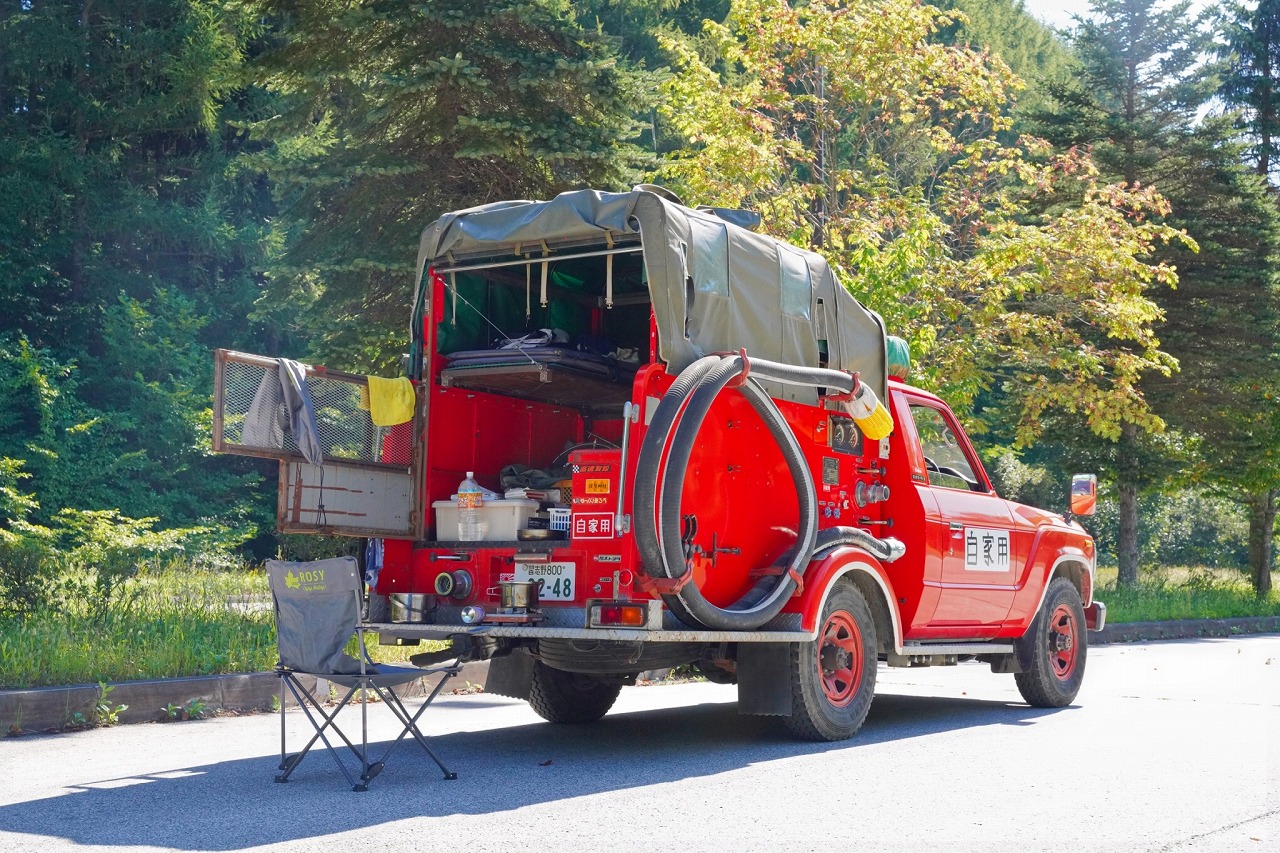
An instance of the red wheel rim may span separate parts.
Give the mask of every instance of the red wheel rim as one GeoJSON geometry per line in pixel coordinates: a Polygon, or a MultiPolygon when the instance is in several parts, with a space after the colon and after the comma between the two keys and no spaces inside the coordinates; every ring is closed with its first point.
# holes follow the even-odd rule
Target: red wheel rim
{"type": "Polygon", "coordinates": [[[1049,622],[1048,655],[1051,668],[1058,680],[1067,680],[1072,676],[1078,663],[1079,649],[1077,641],[1078,629],[1075,613],[1067,604],[1061,604],[1053,612],[1049,622]]]}
{"type": "Polygon", "coordinates": [[[840,707],[848,705],[855,697],[862,675],[862,638],[857,624],[849,614],[843,611],[839,611],[829,616],[824,626],[820,643],[817,665],[824,694],[831,704],[840,707]]]}

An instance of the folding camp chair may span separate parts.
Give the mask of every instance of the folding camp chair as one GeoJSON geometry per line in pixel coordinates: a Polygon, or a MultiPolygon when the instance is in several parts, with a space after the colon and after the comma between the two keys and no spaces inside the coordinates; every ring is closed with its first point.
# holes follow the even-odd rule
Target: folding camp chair
{"type": "Polygon", "coordinates": [[[449,780],[457,778],[431,750],[417,722],[448,680],[459,673],[459,662],[431,669],[374,664],[368,656],[360,620],[361,590],[355,558],[347,557],[304,563],[271,560],[266,565],[275,607],[279,657],[281,724],[281,760],[275,781],[283,784],[317,741],[321,740],[354,791],[366,791],[368,783],[380,773],[392,752],[408,734],[424,749],[449,780]],[[338,728],[336,717],[360,691],[363,699],[372,690],[403,724],[400,733],[375,761],[371,761],[368,740],[367,701],[361,701],[361,740],[359,748],[338,728]],[[316,731],[300,752],[289,756],[286,751],[285,696],[286,687],[316,731]],[[436,672],[443,675],[418,711],[410,716],[395,688],[436,672]],[[297,678],[301,675],[313,676],[346,687],[346,693],[330,712],[297,678]],[[361,764],[357,780],[328,735],[335,733],[361,764]],[[359,638],[359,658],[353,658],[343,651],[353,635],[359,638]]]}

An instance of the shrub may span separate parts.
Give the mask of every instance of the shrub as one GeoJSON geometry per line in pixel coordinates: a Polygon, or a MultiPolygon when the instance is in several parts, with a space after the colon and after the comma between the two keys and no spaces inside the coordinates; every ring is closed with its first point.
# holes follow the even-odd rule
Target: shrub
{"type": "MultiPolygon", "coordinates": [[[[1247,539],[1248,521],[1244,509],[1239,505],[1220,497],[1201,492],[1185,490],[1173,493],[1145,495],[1139,501],[1139,543],[1140,561],[1144,567],[1179,565],[1243,568],[1247,566],[1247,539]]],[[[1099,499],[1097,516],[1083,522],[1095,537],[1098,549],[1098,563],[1104,565],[1115,565],[1118,524],[1118,506],[1113,496],[1107,495],[1099,499]]]]}

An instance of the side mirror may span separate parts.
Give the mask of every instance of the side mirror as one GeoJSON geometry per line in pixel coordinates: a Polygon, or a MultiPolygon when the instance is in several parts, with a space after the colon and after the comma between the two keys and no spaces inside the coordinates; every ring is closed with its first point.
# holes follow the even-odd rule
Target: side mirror
{"type": "Polygon", "coordinates": [[[1095,474],[1075,474],[1072,479],[1070,494],[1070,508],[1072,513],[1076,515],[1094,515],[1096,508],[1097,478],[1095,474]]]}

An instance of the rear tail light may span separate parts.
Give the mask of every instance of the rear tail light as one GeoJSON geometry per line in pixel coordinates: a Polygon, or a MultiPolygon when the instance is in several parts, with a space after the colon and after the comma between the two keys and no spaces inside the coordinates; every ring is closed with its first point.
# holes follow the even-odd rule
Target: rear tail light
{"type": "Polygon", "coordinates": [[[661,603],[652,601],[596,601],[588,603],[588,627],[634,628],[643,629],[661,627],[661,603]]]}

